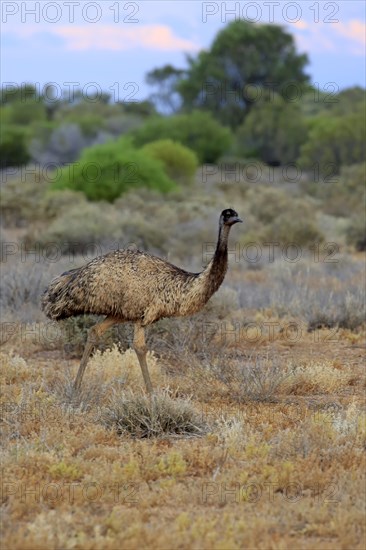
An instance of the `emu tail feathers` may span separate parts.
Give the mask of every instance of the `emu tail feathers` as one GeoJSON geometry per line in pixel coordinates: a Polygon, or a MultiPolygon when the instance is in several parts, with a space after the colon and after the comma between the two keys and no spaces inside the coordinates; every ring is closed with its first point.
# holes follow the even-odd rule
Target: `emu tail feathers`
{"type": "Polygon", "coordinates": [[[83,313],[80,292],[74,292],[78,290],[74,282],[79,269],[73,269],[53,279],[48,287],[43,294],[41,302],[41,308],[47,317],[54,320],[59,320],[83,313]]]}

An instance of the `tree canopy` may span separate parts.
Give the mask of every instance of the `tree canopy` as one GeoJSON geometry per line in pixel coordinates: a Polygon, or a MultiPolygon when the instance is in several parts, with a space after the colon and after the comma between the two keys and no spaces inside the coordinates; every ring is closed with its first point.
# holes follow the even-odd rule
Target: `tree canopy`
{"type": "MultiPolygon", "coordinates": [[[[182,108],[187,111],[197,108],[212,112],[221,122],[234,128],[240,125],[251,108],[268,89],[282,96],[285,100],[289,100],[309,84],[309,77],[304,72],[304,68],[308,62],[307,54],[297,54],[293,36],[277,25],[259,25],[240,19],[231,23],[218,34],[209,50],[200,52],[196,57],[188,56],[188,69],[184,72],[170,69],[166,76],[173,77],[170,89],[171,93],[178,91],[182,99],[182,108]]],[[[165,76],[164,69],[152,71],[151,75],[165,76]]],[[[166,96],[166,89],[161,99],[166,96]]]]}
{"type": "Polygon", "coordinates": [[[306,139],[306,126],[298,104],[286,103],[281,96],[276,95],[270,102],[264,101],[255,105],[237,132],[238,153],[242,156],[259,158],[270,165],[279,165],[293,162],[298,158],[300,147],[306,139]]]}

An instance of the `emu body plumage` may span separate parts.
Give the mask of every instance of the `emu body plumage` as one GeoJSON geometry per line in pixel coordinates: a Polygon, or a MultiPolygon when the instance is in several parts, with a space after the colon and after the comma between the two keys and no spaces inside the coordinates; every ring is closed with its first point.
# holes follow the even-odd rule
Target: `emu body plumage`
{"type": "Polygon", "coordinates": [[[223,282],[228,267],[227,252],[227,244],[230,227],[235,223],[241,221],[234,210],[228,209],[223,211],[220,217],[219,235],[214,257],[201,273],[191,273],[179,268],[168,262],[139,250],[128,249],[115,251],[94,259],[84,266],[64,273],[51,282],[42,299],[42,308],[47,317],[58,320],[81,314],[91,314],[106,315],[105,320],[91,329],[75,383],[77,389],[80,385],[88,358],[98,338],[108,328],[116,323],[131,322],[135,324],[135,335],[134,346],[138,356],[148,391],[152,390],[146,363],[146,350],[143,328],[164,317],[183,316],[193,314],[200,310],[223,282]]]}

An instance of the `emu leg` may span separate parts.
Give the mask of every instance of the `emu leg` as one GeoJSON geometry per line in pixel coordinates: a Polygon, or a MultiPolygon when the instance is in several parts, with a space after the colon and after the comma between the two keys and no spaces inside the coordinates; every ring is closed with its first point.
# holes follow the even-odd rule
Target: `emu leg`
{"type": "Polygon", "coordinates": [[[147,391],[150,395],[153,391],[153,389],[149,374],[146,360],[147,348],[145,340],[144,328],[140,325],[136,324],[134,330],[134,341],[133,343],[135,351],[139,361],[146,388],[147,391]]]}
{"type": "Polygon", "coordinates": [[[100,338],[103,333],[109,328],[113,325],[119,322],[119,320],[113,317],[106,317],[102,322],[95,325],[89,329],[87,341],[84,350],[77,375],[74,384],[74,389],[79,391],[81,384],[82,380],[87,363],[93,348],[97,345],[100,338]]]}

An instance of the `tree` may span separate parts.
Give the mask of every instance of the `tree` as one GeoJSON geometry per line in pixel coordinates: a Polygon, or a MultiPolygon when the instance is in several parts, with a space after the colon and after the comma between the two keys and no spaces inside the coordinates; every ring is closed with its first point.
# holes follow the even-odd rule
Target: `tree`
{"type": "Polygon", "coordinates": [[[208,113],[200,111],[195,111],[191,113],[175,115],[168,117],[155,117],[148,119],[144,125],[131,132],[134,142],[138,146],[142,146],[150,142],[161,139],[170,139],[174,141],[179,142],[196,153],[200,163],[213,163],[229,148],[232,138],[230,130],[222,126],[208,113]]]}
{"type": "Polygon", "coordinates": [[[45,107],[47,120],[51,122],[54,118],[56,112],[59,107],[61,102],[58,98],[53,85],[51,84],[46,84],[43,93],[42,100],[45,107]]]}
{"type": "Polygon", "coordinates": [[[33,102],[39,100],[39,95],[37,89],[33,84],[29,83],[24,83],[20,86],[8,87],[3,87],[0,92],[0,103],[3,105],[19,102],[33,102]]]}
{"type": "Polygon", "coordinates": [[[155,108],[154,104],[148,100],[139,102],[135,102],[117,103],[122,106],[122,111],[128,115],[135,115],[142,118],[146,118],[153,115],[157,114],[155,108]]]}
{"type": "Polygon", "coordinates": [[[21,128],[15,127],[3,126],[2,130],[0,133],[0,168],[4,168],[12,166],[18,166],[26,164],[30,159],[27,143],[28,137],[27,131],[21,128]]]}
{"type": "Polygon", "coordinates": [[[347,115],[351,113],[351,112],[360,111],[361,108],[365,109],[366,90],[358,86],[354,86],[356,87],[347,88],[343,90],[337,95],[334,98],[335,101],[333,102],[334,110],[333,112],[338,115],[347,115]]]}
{"type": "Polygon", "coordinates": [[[183,99],[183,108],[187,109],[198,108],[210,111],[223,123],[235,128],[240,125],[253,106],[263,95],[265,89],[272,89],[286,100],[293,100],[309,82],[309,78],[304,72],[304,67],[309,62],[306,54],[301,55],[297,54],[293,37],[279,26],[273,25],[259,25],[243,20],[233,22],[217,35],[210,50],[200,52],[197,57],[188,57],[189,68],[176,87],[183,99]]]}
{"type": "Polygon", "coordinates": [[[306,139],[306,127],[298,104],[286,103],[282,97],[277,95],[270,101],[264,101],[254,106],[237,132],[237,145],[239,155],[246,157],[256,157],[271,165],[279,165],[296,161],[299,155],[300,147],[306,139]]]}
{"type": "Polygon", "coordinates": [[[308,91],[302,95],[300,102],[303,113],[307,117],[323,115],[336,116],[343,115],[347,115],[359,110],[365,104],[366,94],[366,90],[358,86],[347,88],[339,92],[335,83],[330,82],[321,90],[317,87],[310,87],[308,91]]]}
{"type": "Polygon", "coordinates": [[[311,122],[308,139],[301,148],[301,154],[299,162],[306,168],[318,166],[320,173],[330,176],[338,174],[342,166],[363,162],[365,158],[364,148],[365,138],[364,108],[360,108],[358,113],[357,111],[346,116],[331,117],[327,116],[321,116],[311,122]]]}
{"type": "Polygon", "coordinates": [[[172,65],[166,65],[160,69],[159,68],[147,73],[146,82],[150,85],[157,87],[157,91],[150,95],[150,99],[163,114],[171,114],[177,112],[181,105],[181,99],[177,90],[177,85],[186,71],[174,68],[172,65]]]}

